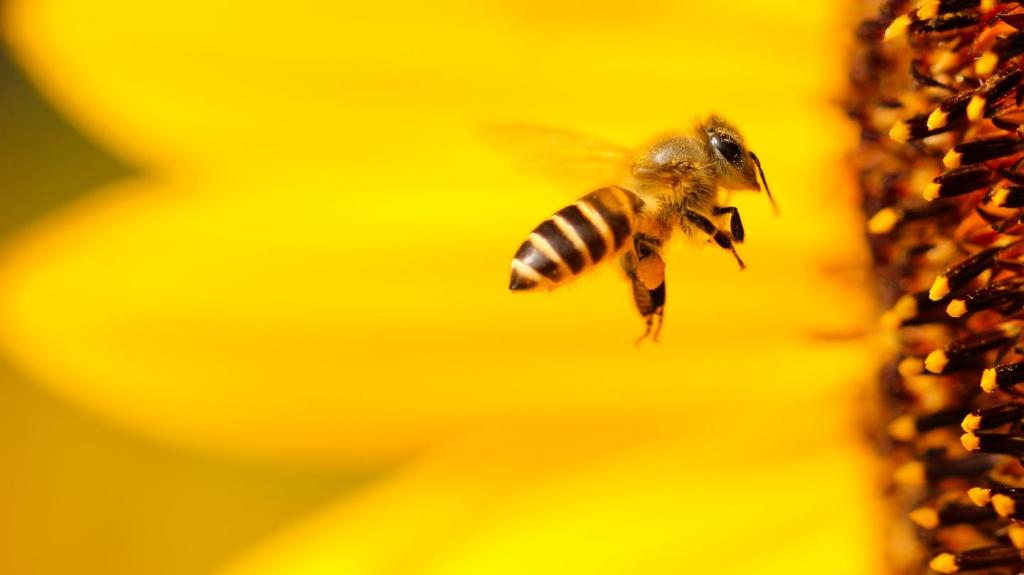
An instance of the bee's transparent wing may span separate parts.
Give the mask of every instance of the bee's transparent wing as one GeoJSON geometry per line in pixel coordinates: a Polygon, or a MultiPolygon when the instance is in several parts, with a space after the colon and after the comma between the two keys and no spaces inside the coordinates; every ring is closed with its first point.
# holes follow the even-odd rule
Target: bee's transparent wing
{"type": "Polygon", "coordinates": [[[481,129],[483,139],[511,163],[515,169],[524,173],[543,177],[574,192],[612,183],[621,183],[629,174],[629,167],[633,154],[630,149],[569,131],[518,124],[492,124],[481,129]]]}

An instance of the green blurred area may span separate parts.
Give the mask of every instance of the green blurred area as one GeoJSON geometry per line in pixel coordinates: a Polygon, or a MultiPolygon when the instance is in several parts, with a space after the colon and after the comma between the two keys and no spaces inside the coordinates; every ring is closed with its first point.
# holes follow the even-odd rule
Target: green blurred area
{"type": "MultiPolygon", "coordinates": [[[[0,573],[21,574],[79,573],[128,574],[199,574],[212,572],[248,546],[362,481],[360,475],[274,468],[243,462],[228,462],[168,449],[113,429],[49,395],[0,361],[0,562],[0,573]]],[[[0,237],[7,241],[24,226],[108,181],[131,173],[130,168],[96,148],[49,106],[13,62],[6,44],[0,55],[0,237]]]]}
{"type": "Polygon", "coordinates": [[[8,47],[5,43],[0,54],[0,163],[0,236],[5,238],[40,215],[85,194],[96,185],[130,173],[130,168],[92,145],[63,120],[43,99],[13,62],[8,47]]]}

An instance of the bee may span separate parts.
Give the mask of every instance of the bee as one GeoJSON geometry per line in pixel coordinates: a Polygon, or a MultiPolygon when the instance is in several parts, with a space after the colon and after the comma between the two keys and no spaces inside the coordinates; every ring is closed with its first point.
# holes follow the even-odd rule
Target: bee
{"type": "Polygon", "coordinates": [[[763,190],[778,213],[758,157],[745,146],[744,139],[736,128],[718,116],[711,116],[688,135],[663,137],[640,151],[622,156],[630,173],[628,186],[611,185],[592,191],[536,226],[519,248],[512,262],[509,289],[515,291],[557,288],[604,261],[617,259],[632,287],[634,302],[647,327],[638,342],[649,336],[656,340],[662,326],[666,301],[664,247],[676,229],[688,236],[705,238],[731,253],[742,271],[746,266],[734,247],[745,240],[745,232],[737,207],[719,205],[718,190],[763,190]],[[728,217],[729,231],[720,230],[714,221],[728,217]]]}

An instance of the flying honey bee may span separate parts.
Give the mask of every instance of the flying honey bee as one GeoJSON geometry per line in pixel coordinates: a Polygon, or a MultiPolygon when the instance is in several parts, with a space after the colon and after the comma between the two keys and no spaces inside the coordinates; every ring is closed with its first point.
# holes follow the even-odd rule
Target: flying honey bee
{"type": "Polygon", "coordinates": [[[640,340],[650,336],[656,340],[662,324],[666,299],[665,268],[662,249],[677,227],[688,236],[704,236],[732,254],[742,271],[745,265],[734,247],[746,237],[737,207],[719,205],[719,190],[763,190],[778,213],[758,157],[745,147],[744,140],[737,129],[719,117],[713,116],[697,126],[691,135],[663,137],[644,149],[631,153],[611,150],[602,155],[623,161],[629,173],[628,187],[613,185],[597,189],[564,208],[534,228],[513,257],[509,288],[514,291],[555,288],[566,283],[599,263],[616,258],[632,286],[634,302],[647,327],[640,340]],[[714,221],[728,216],[729,232],[719,229],[714,221]]]}

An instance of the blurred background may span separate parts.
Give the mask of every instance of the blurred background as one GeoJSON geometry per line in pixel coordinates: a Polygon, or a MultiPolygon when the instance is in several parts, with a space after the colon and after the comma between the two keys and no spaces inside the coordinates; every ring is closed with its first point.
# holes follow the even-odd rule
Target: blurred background
{"type": "Polygon", "coordinates": [[[640,1],[575,4],[544,1],[409,3],[3,0],[0,90],[0,572],[138,574],[783,573],[877,573],[873,470],[858,427],[861,394],[875,367],[862,229],[844,156],[855,136],[840,109],[851,16],[832,3],[640,1]],[[602,182],[600,174],[531,172],[486,134],[500,123],[564,130],[634,147],[667,130],[684,130],[713,111],[736,123],[762,160],[783,215],[775,219],[763,194],[736,195],[747,229],[742,274],[728,252],[679,240],[668,254],[668,306],[660,343],[632,346],[642,329],[625,284],[611,265],[553,293],[508,293],[509,260],[534,224],[602,182]]]}

